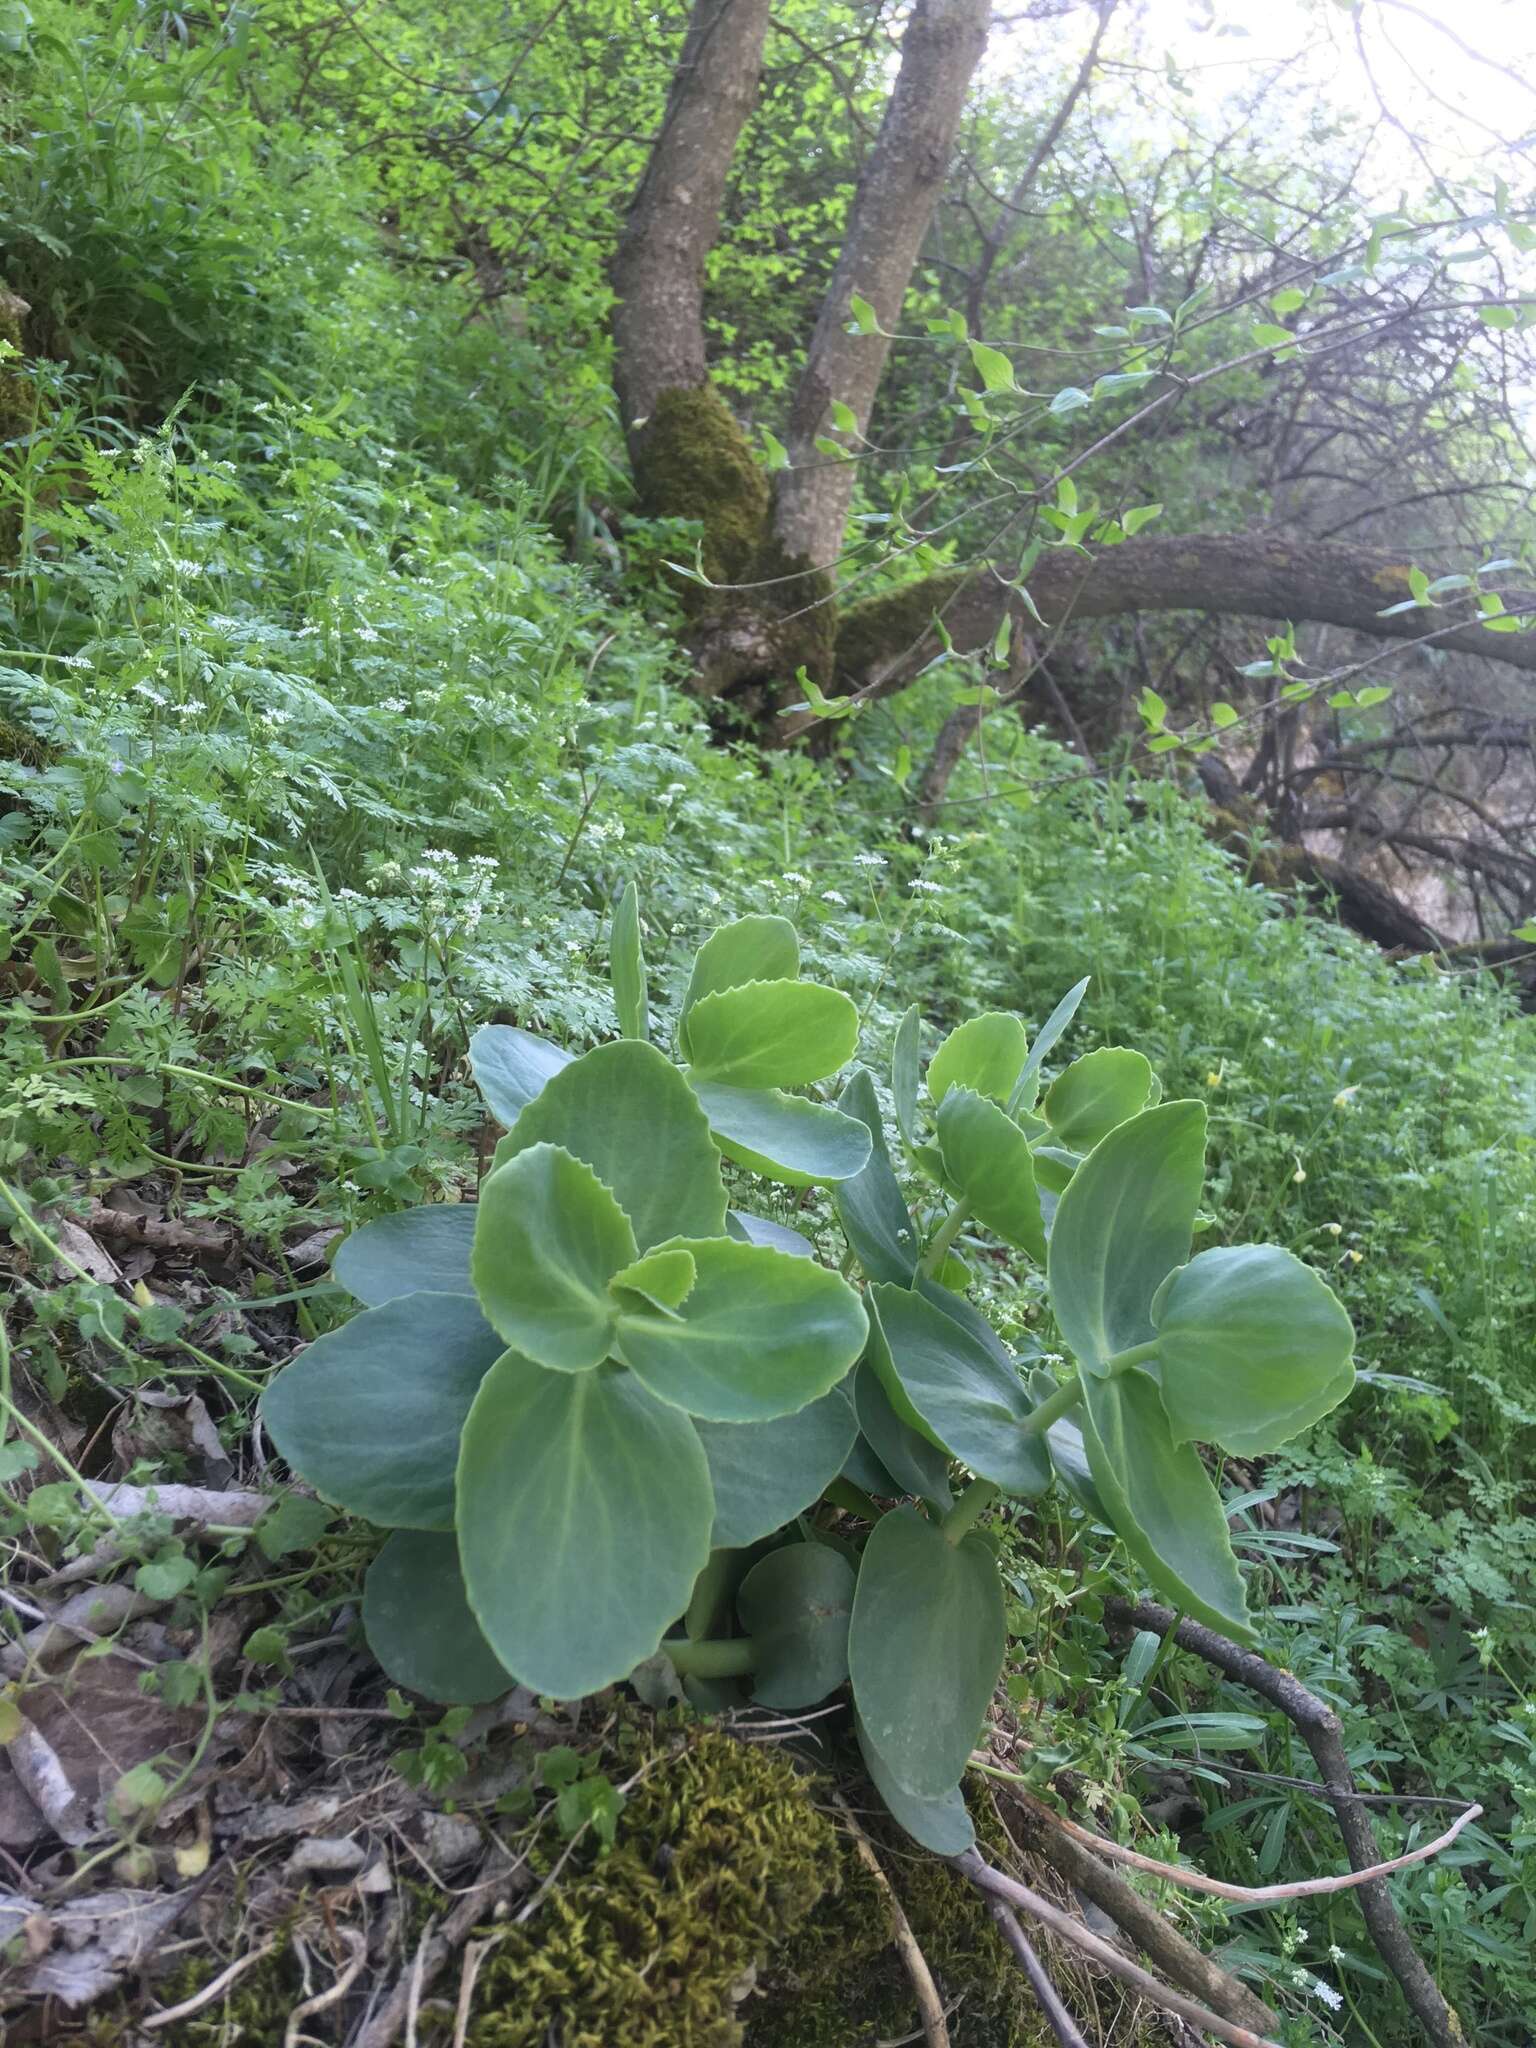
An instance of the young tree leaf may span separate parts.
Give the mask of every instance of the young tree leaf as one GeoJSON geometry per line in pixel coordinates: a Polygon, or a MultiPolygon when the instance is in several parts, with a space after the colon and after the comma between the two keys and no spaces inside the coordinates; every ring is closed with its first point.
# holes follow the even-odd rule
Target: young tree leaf
{"type": "Polygon", "coordinates": [[[857,1068],[840,1098],[839,1109],[851,1118],[856,1118],[868,1134],[872,1145],[865,1165],[857,1175],[842,1180],[833,1190],[833,1202],[848,1243],[867,1277],[910,1286],[917,1267],[917,1232],[891,1166],[873,1080],[865,1068],[857,1068]]]}
{"type": "Polygon", "coordinates": [[[742,1088],[789,1088],[807,1085],[836,1072],[853,1055],[858,1039],[858,1010],[843,992],[820,985],[780,979],[754,982],[704,996],[688,1012],[687,1026],[694,1079],[742,1088]]]}
{"type": "Polygon", "coordinates": [[[574,1056],[562,1048],[515,1027],[494,1024],[479,1027],[469,1038],[469,1056],[475,1079],[493,1116],[507,1128],[514,1124],[523,1109],[556,1073],[572,1062],[574,1056]]]}
{"type": "Polygon", "coordinates": [[[737,1597],[737,1616],[758,1651],[752,1682],[753,1699],[760,1704],[789,1709],[815,1706],[847,1679],[849,1625],[855,1586],[855,1571],[842,1555],[821,1542],[801,1542],[773,1551],[754,1566],[743,1581],[737,1597]]]}
{"type": "Polygon", "coordinates": [[[802,1187],[847,1180],[861,1171],[870,1156],[870,1139],[862,1123],[828,1106],[776,1090],[738,1088],[695,1079],[693,1084],[718,1146],[735,1164],[785,1185],[802,1187]]]}
{"type": "Polygon", "coordinates": [[[987,394],[1017,389],[1014,368],[1010,359],[1000,351],[974,340],[969,340],[968,346],[974,367],[987,394]]]}
{"type": "Polygon", "coordinates": [[[1156,1375],[1175,1442],[1211,1441],[1241,1457],[1274,1451],[1345,1399],[1353,1383],[1354,1330],[1347,1312],[1318,1274],[1276,1245],[1251,1245],[1208,1249],[1169,1275],[1151,1306],[1159,1347],[1156,1375]]]}
{"type": "Polygon", "coordinates": [[[266,1429],[282,1458],[327,1500],[382,1527],[440,1530],[453,1527],[454,1479],[460,1432],[480,1382],[506,1347],[471,1295],[416,1293],[365,1312],[311,1344],[269,1382],[259,1405],[266,1429]]]}
{"type": "Polygon", "coordinates": [[[871,1310],[878,1320],[884,1346],[872,1346],[870,1357],[877,1370],[887,1357],[906,1400],[948,1453],[1010,1493],[1034,1498],[1048,1489],[1051,1474],[1047,1450],[1038,1439],[1020,1435],[1020,1426],[1034,1406],[1013,1367],[1002,1364],[944,1311],[920,1295],[895,1285],[876,1284],[867,1291],[871,1310]]]}
{"type": "Polygon", "coordinates": [[[610,971],[620,1032],[626,1038],[645,1040],[649,1034],[649,1014],[641,939],[638,890],[632,879],[627,884],[614,910],[610,944],[610,971]]]}
{"type": "Polygon", "coordinates": [[[878,1521],[865,1544],[855,1594],[848,1649],[854,1696],[860,1718],[890,1777],[902,1791],[921,1799],[940,1800],[958,1784],[978,1735],[1002,1664],[1005,1646],[1004,1602],[995,1557],[988,1545],[973,1533],[953,1545],[913,1508],[902,1506],[878,1521]]]}
{"type": "Polygon", "coordinates": [[[903,1790],[891,1775],[859,1716],[854,1714],[855,1735],[872,1784],[896,1823],[922,1847],[939,1856],[959,1856],[975,1846],[975,1832],[959,1784],[936,1799],[920,1799],[903,1790]]]}
{"type": "Polygon", "coordinates": [[[1164,1277],[1187,1259],[1203,1182],[1206,1111],[1202,1103],[1189,1101],[1161,1104],[1116,1127],[1089,1155],[1060,1196],[1050,1241],[1047,1269],[1050,1300],[1061,1333],[1088,1376],[1104,1372],[1114,1354],[1154,1338],[1150,1304],[1164,1277]]]}
{"type": "Polygon", "coordinates": [[[540,1143],[523,1150],[489,1176],[482,1188],[471,1266],[476,1293],[487,1318],[507,1342],[544,1366],[563,1372],[583,1371],[599,1364],[611,1351],[618,1316],[607,1291],[612,1276],[636,1260],[637,1246],[628,1218],[591,1167],[560,1146],[540,1143]]]}
{"type": "Polygon", "coordinates": [[[530,1689],[562,1699],[575,1699],[620,1679],[655,1651],[667,1626],[683,1611],[708,1554],[713,1507],[706,1457],[689,1420],[650,1394],[633,1374],[609,1365],[581,1375],[547,1371],[509,1352],[484,1380],[464,1430],[458,1476],[458,1522],[461,1560],[470,1606],[497,1657],[530,1689]]]}
{"type": "Polygon", "coordinates": [[[599,1046],[563,1070],[519,1117],[507,1140],[507,1157],[541,1142],[560,1146],[590,1167],[628,1217],[641,1252],[673,1236],[714,1236],[723,1231],[726,1203],[719,1158],[703,1109],[680,1071],[656,1047],[630,1039],[599,1046]]]}
{"type": "Polygon", "coordinates": [[[1043,1266],[1046,1258],[1046,1239],[1030,1146],[1021,1128],[996,1103],[963,1086],[950,1086],[938,1108],[937,1124],[946,1182],[981,1223],[1043,1266]]]}
{"type": "Polygon", "coordinates": [[[444,1705],[475,1705],[501,1697],[516,1683],[493,1653],[468,1606],[454,1534],[400,1530],[391,1535],[366,1572],[361,1616],[371,1650],[388,1676],[406,1688],[444,1705]]]}
{"type": "Polygon", "coordinates": [[[920,1007],[914,1004],[906,1011],[896,1032],[893,1048],[891,1082],[894,1110],[903,1139],[909,1147],[917,1143],[917,1114],[920,1056],[921,1014],[920,1007]]]}
{"type": "Polygon", "coordinates": [[[1154,1381],[1135,1368],[1106,1380],[1084,1376],[1083,1434],[1093,1481],[1113,1528],[1153,1585],[1178,1608],[1239,1641],[1252,1645],[1258,1638],[1248,1618],[1243,1583],[1231,1547],[1221,1501],[1194,1447],[1175,1442],[1154,1381]]]}
{"type": "MultiPolygon", "coordinates": [[[[952,1502],[947,1455],[926,1436],[903,1419],[892,1404],[871,1357],[866,1357],[851,1378],[853,1408],[864,1440],[894,1484],[890,1491],[913,1494],[946,1511],[952,1502]]],[[[872,1350],[884,1347],[884,1337],[872,1332],[872,1350]]]]}
{"type": "Polygon", "coordinates": [[[715,1549],[744,1548],[770,1535],[814,1503],[844,1468],[858,1433],[852,1405],[839,1387],[790,1415],[759,1423],[733,1424],[698,1422],[696,1428],[708,1461],[716,1507],[710,1542],[715,1549]]]}
{"type": "Polygon", "coordinates": [[[1119,1047],[1104,1047],[1077,1059],[1062,1072],[1047,1092],[1040,1109],[1060,1144],[1081,1154],[1090,1151],[1107,1133],[1145,1108],[1154,1081],[1150,1064],[1141,1052],[1119,1047]]]}
{"type": "Polygon", "coordinates": [[[338,1248],[332,1266],[332,1275],[360,1301],[372,1308],[417,1291],[468,1295],[472,1291],[468,1264],[477,1214],[474,1203],[431,1203],[370,1221],[351,1233],[338,1248]]]}
{"type": "Polygon", "coordinates": [[[655,1395],[700,1418],[729,1423],[759,1421],[792,1413],[822,1395],[848,1373],[864,1346],[868,1324],[861,1300],[839,1275],[810,1261],[720,1237],[679,1243],[696,1261],[696,1283],[675,1318],[626,1313],[618,1320],[616,1351],[655,1395]]]}
{"type": "Polygon", "coordinates": [[[991,1012],[972,1017],[949,1034],[935,1053],[927,1069],[927,1091],[935,1107],[952,1086],[963,1086],[1002,1105],[1009,1101],[1024,1065],[1028,1047],[1023,1023],[1015,1014],[991,1012]]]}

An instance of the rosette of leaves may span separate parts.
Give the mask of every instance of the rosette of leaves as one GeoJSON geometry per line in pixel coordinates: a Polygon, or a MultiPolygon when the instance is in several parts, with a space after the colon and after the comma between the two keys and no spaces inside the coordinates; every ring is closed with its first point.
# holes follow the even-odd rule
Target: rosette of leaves
{"type": "MultiPolygon", "coordinates": [[[[366,1224],[342,1245],[334,1270],[366,1309],[310,1346],[267,1390],[263,1416],[278,1450],[325,1498],[394,1532],[368,1574],[363,1617],[375,1652],[394,1677],[440,1699],[490,1698],[517,1679],[541,1694],[574,1698],[629,1674],[685,1608],[713,1546],[759,1538],[810,1504],[842,1467],[856,1430],[841,1382],[865,1346],[867,1313],[846,1282],[751,1220],[728,1217],[719,1150],[692,1082],[652,1044],[626,1037],[574,1059],[510,1026],[477,1032],[473,1063],[493,1109],[511,1124],[477,1204],[430,1206],[366,1224]]],[[[753,1044],[751,1019],[736,1015],[719,1048],[753,1044]]],[[[758,1042],[783,1044],[783,1023],[770,1022],[758,1042]]],[[[770,988],[769,1019],[785,1015],[770,988]]]]}

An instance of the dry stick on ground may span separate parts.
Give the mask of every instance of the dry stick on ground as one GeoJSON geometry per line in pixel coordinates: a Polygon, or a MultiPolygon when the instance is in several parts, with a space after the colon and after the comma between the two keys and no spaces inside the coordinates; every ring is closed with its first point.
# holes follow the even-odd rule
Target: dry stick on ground
{"type": "Polygon", "coordinates": [[[893,1943],[910,1980],[922,2023],[922,2035],[929,2048],[949,2048],[950,2039],[943,2004],[931,1972],[900,1901],[867,1836],[842,1794],[834,1792],[833,1797],[853,1838],[855,1849],[883,1896],[891,1922],[893,1943]]]}
{"type": "Polygon", "coordinates": [[[1260,2032],[1277,2030],[1279,2018],[1249,1989],[1175,1929],[1154,1906],[1078,1844],[1082,1831],[1061,1832],[1058,1815],[1016,1786],[994,1786],[1014,1833],[1030,1853],[1051,1864],[1074,1888],[1107,1914],[1172,1982],[1230,2020],[1260,2032]]]}
{"type": "Polygon", "coordinates": [[[1087,2048],[1086,2041],[1059,1997],[1054,1985],[1024,1933],[1011,1907],[1002,1898],[990,1898],[987,1903],[989,1912],[1022,1968],[1061,2048],[1087,2048]]]}
{"type": "Polygon", "coordinates": [[[1272,2039],[1226,2019],[1198,2002],[1171,1989],[1040,1894],[988,1864],[974,1848],[948,1861],[986,1895],[1027,1911],[1053,1933],[1132,1986],[1143,1998],[1235,2048],[1278,2048],[1272,2039]]]}
{"type": "MultiPolygon", "coordinates": [[[[1377,1863],[1377,1846],[1366,1813],[1357,1801],[1337,1714],[1291,1676],[1214,1631],[1152,1602],[1134,1604],[1116,1599],[1107,1605],[1107,1617],[1164,1636],[1172,1634],[1176,1642],[1276,1706],[1297,1728],[1312,1755],[1333,1808],[1350,1863],[1357,1872],[1371,1870],[1377,1863]]],[[[1404,1928],[1385,1880],[1375,1875],[1359,1886],[1360,1909],[1379,1954],[1397,1981],[1433,2048],[1465,2048],[1465,2034],[1404,1928]]]]}

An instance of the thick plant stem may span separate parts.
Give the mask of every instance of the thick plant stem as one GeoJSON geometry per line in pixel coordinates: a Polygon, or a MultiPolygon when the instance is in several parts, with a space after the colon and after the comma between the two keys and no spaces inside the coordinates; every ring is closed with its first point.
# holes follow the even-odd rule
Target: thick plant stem
{"type": "Polygon", "coordinates": [[[754,1669],[758,1655],[756,1645],[752,1638],[689,1640],[679,1638],[663,1642],[662,1649],[680,1675],[708,1678],[726,1678],[746,1675],[754,1669]]]}
{"type": "Polygon", "coordinates": [[[1161,1347],[1157,1339],[1128,1348],[1110,1357],[1105,1370],[1111,1375],[1119,1375],[1158,1356],[1161,1347]]]}
{"type": "Polygon", "coordinates": [[[972,1527],[983,1511],[995,1501],[1001,1490],[995,1483],[979,1479],[973,1481],[959,1497],[940,1523],[941,1533],[953,1544],[957,1544],[972,1527]]]}
{"type": "Polygon", "coordinates": [[[1083,1397],[1083,1388],[1080,1379],[1073,1377],[1029,1414],[1019,1426],[1020,1433],[1026,1437],[1033,1437],[1044,1433],[1057,1421],[1081,1404],[1083,1397]]]}

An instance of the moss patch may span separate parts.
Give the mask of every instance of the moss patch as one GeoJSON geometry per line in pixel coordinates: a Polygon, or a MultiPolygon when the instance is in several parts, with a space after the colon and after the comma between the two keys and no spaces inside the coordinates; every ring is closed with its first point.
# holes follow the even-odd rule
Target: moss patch
{"type": "MultiPolygon", "coordinates": [[[[674,388],[661,394],[638,442],[633,471],[642,509],[650,516],[694,520],[702,526],[703,569],[713,584],[755,580],[755,564],[765,541],[770,508],[770,488],[739,424],[715,390],[705,386],[693,389],[674,388]]],[[[713,594],[696,583],[680,584],[686,604],[694,611],[708,606],[713,594]]]]}
{"type": "Polygon", "coordinates": [[[952,568],[938,571],[890,591],[876,594],[847,608],[837,627],[835,648],[837,673],[858,682],[865,680],[873,667],[921,639],[958,590],[975,575],[974,568],[952,568]]]}
{"type": "Polygon", "coordinates": [[[617,1847],[608,1857],[554,1890],[535,1924],[502,1940],[482,1971],[468,2039],[477,2048],[643,2048],[739,2048],[742,1996],[770,1952],[805,1922],[840,1878],[836,1831],[811,1802],[806,1779],[777,1752],[706,1731],[636,1787],[621,1817],[617,1847]]]}

